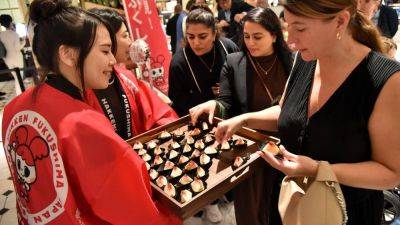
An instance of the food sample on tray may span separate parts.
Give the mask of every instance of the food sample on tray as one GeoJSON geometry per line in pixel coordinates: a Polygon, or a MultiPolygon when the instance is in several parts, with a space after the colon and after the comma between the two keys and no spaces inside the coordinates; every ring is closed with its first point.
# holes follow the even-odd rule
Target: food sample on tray
{"type": "MultiPolygon", "coordinates": [[[[145,162],[151,181],[163,191],[168,196],[175,199],[179,202],[184,203],[191,201],[197,195],[207,189],[207,182],[212,164],[214,159],[219,160],[222,152],[230,151],[232,154],[236,154],[234,150],[238,150],[238,154],[243,154],[241,150],[245,150],[248,146],[247,140],[236,136],[235,140],[231,138],[221,144],[217,145],[214,134],[216,126],[205,121],[200,121],[194,125],[189,123],[186,127],[185,125],[174,130],[164,130],[156,134],[153,139],[143,143],[139,141],[134,142],[132,148],[145,162]]],[[[237,156],[230,166],[237,168],[243,165],[248,159],[248,157],[241,157],[237,156]]]]}
{"type": "Polygon", "coordinates": [[[133,144],[133,148],[137,153],[141,148],[142,150],[144,146],[143,145],[141,142],[138,141],[133,144]]]}
{"type": "Polygon", "coordinates": [[[172,137],[172,136],[169,132],[165,131],[163,131],[159,134],[158,139],[159,141],[160,139],[160,143],[163,143],[170,140],[172,137]]]}
{"type": "Polygon", "coordinates": [[[245,157],[237,156],[234,161],[233,166],[235,168],[237,168],[241,166],[247,162],[248,158],[249,157],[245,157]]]}
{"type": "Polygon", "coordinates": [[[236,150],[245,150],[247,147],[247,140],[241,139],[243,138],[239,138],[233,141],[233,145],[236,150]]]}

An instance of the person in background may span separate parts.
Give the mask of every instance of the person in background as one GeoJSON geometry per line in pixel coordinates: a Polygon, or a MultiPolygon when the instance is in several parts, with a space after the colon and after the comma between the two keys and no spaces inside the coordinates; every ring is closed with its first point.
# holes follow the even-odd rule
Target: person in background
{"type": "Polygon", "coordinates": [[[118,135],[126,140],[155,127],[173,122],[179,118],[172,108],[161,100],[153,90],[141,80],[137,80],[135,75],[129,70],[125,68],[125,64],[130,62],[129,52],[129,48],[132,43],[126,24],[125,20],[117,11],[110,9],[98,9],[94,8],[89,11],[101,17],[104,21],[108,23],[111,30],[111,36],[115,37],[116,43],[116,47],[114,53],[116,60],[116,65],[114,65],[111,79],[107,88],[99,90],[87,90],[87,102],[95,109],[105,114],[110,121],[118,135]]]}
{"type": "Polygon", "coordinates": [[[227,54],[240,50],[232,41],[226,38],[219,38],[215,25],[215,20],[211,11],[209,8],[200,8],[190,12],[186,22],[186,40],[187,44],[173,56],[169,70],[169,89],[168,94],[173,103],[172,106],[179,116],[183,116],[189,113],[189,109],[194,106],[215,98],[219,93],[219,87],[218,87],[220,71],[226,59],[227,54]]]}
{"type": "Polygon", "coordinates": [[[179,4],[177,4],[174,8],[174,14],[168,21],[166,27],[166,34],[171,37],[170,38],[171,42],[170,41],[171,46],[171,50],[174,55],[176,51],[177,35],[177,23],[179,16],[182,11],[182,6],[179,4]]]}
{"type": "Polygon", "coordinates": [[[285,41],[287,41],[288,37],[288,25],[284,17],[284,11],[282,11],[279,15],[280,24],[281,24],[282,31],[284,38],[285,41]]]}
{"type": "Polygon", "coordinates": [[[397,50],[397,44],[391,39],[386,37],[382,37],[383,41],[383,53],[388,57],[391,59],[395,59],[396,54],[397,50]]]}
{"type": "Polygon", "coordinates": [[[398,15],[396,10],[386,5],[382,4],[382,0],[378,0],[377,5],[378,3],[378,6],[376,14],[377,18],[374,22],[377,26],[381,32],[383,36],[390,38],[394,37],[398,29],[399,22],[398,19],[398,15]]]}
{"type": "Polygon", "coordinates": [[[96,15],[76,7],[70,6],[70,1],[60,0],[34,0],[30,5],[29,18],[33,25],[33,50],[40,68],[42,83],[26,91],[12,100],[4,109],[2,125],[2,137],[4,148],[16,193],[18,224],[85,224],[90,225],[105,224],[178,225],[183,224],[179,219],[152,198],[149,176],[145,164],[126,142],[116,134],[109,120],[86,103],[86,90],[107,88],[116,62],[112,50],[115,46],[115,39],[110,34],[111,28],[96,15]]]}
{"type": "MultiPolygon", "coordinates": [[[[6,50],[6,56],[3,60],[9,69],[18,68],[23,69],[24,67],[23,56],[21,51],[25,45],[25,39],[21,39],[15,30],[15,25],[11,16],[3,13],[0,17],[0,24],[7,29],[0,33],[0,40],[3,44],[6,50]]],[[[21,88],[18,81],[16,73],[12,72],[14,78],[15,84],[15,91],[18,96],[21,92],[21,88]]],[[[21,70],[21,77],[23,73],[21,70]]]]}
{"type": "MultiPolygon", "coordinates": [[[[271,9],[256,8],[250,11],[243,19],[243,40],[241,40],[242,51],[228,55],[220,76],[220,94],[216,100],[211,100],[190,109],[190,114],[192,118],[192,123],[196,123],[199,116],[204,113],[209,114],[210,119],[215,115],[226,118],[239,115],[248,112],[258,111],[277,104],[283,92],[291,68],[292,54],[285,42],[281,29],[279,19],[271,9]]],[[[233,190],[236,224],[241,225],[250,224],[254,225],[279,224],[280,220],[276,202],[273,198],[272,192],[279,192],[278,171],[266,164],[257,166],[253,175],[236,186],[233,190]]]]}
{"type": "Polygon", "coordinates": [[[220,8],[218,12],[218,18],[217,28],[222,31],[227,38],[231,39],[234,43],[238,43],[240,37],[240,33],[241,28],[240,23],[242,19],[246,14],[249,11],[254,8],[254,7],[243,1],[239,0],[238,1],[234,0],[217,0],[218,7],[220,8]]]}
{"type": "Polygon", "coordinates": [[[176,25],[176,31],[177,35],[176,42],[176,47],[175,52],[176,52],[180,49],[181,49],[184,43],[184,38],[185,40],[184,34],[185,36],[184,27],[184,22],[187,15],[190,10],[190,7],[194,4],[194,0],[189,0],[186,5],[185,10],[182,10],[180,14],[179,15],[176,25]]]}
{"type": "Polygon", "coordinates": [[[249,0],[245,1],[245,2],[252,6],[256,8],[257,7],[264,8],[268,8],[271,6],[269,5],[267,0],[249,0]]]}
{"type": "Polygon", "coordinates": [[[306,0],[302,1],[286,0],[283,5],[285,9],[285,16],[289,29],[288,43],[293,43],[298,51],[293,69],[279,105],[257,112],[244,114],[219,123],[215,139],[222,141],[228,138],[242,126],[258,129],[279,131],[282,159],[275,158],[272,153],[258,152],[270,165],[289,176],[300,176],[315,177],[318,170],[318,161],[329,161],[341,187],[345,200],[349,225],[380,225],[383,211],[383,190],[392,189],[400,184],[400,156],[399,152],[400,140],[397,132],[400,128],[400,88],[400,63],[382,56],[382,45],[379,32],[367,17],[358,10],[358,0],[306,0]]]}

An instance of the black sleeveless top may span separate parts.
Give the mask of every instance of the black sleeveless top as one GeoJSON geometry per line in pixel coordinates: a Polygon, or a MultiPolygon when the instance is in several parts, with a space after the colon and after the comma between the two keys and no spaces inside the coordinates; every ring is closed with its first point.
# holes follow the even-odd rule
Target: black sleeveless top
{"type": "MultiPolygon", "coordinates": [[[[387,58],[376,52],[371,51],[351,73],[321,108],[307,120],[310,91],[317,61],[305,62],[298,53],[296,64],[289,79],[285,97],[278,123],[279,134],[283,145],[290,151],[299,154],[308,156],[316,160],[324,160],[333,163],[353,163],[371,160],[371,145],[368,130],[368,122],[377,98],[386,81],[396,72],[400,70],[400,64],[387,58]]],[[[350,224],[379,224],[382,201],[382,193],[378,191],[349,187],[341,184],[346,202],[350,224]],[[357,219],[362,216],[367,217],[364,222],[357,219]],[[361,206],[367,211],[359,212],[361,206]]]]}

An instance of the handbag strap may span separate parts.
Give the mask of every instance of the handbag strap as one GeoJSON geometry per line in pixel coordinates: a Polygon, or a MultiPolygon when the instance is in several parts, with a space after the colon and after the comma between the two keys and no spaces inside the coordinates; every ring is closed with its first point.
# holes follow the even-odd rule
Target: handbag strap
{"type": "Polygon", "coordinates": [[[341,209],[343,218],[342,221],[342,225],[346,225],[348,219],[345,201],[343,194],[339,185],[338,182],[337,178],[332,169],[331,165],[326,161],[320,161],[319,163],[318,170],[316,178],[316,181],[323,182],[328,186],[335,196],[338,202],[341,209]]]}
{"type": "Polygon", "coordinates": [[[220,39],[219,41],[225,53],[225,56],[229,54],[229,53],[226,48],[222,41],[220,39]]]}
{"type": "Polygon", "coordinates": [[[193,79],[196,85],[196,86],[200,93],[202,93],[202,91],[199,85],[195,75],[192,68],[187,56],[185,46],[183,49],[183,53],[186,61],[191,73],[193,79]]]}
{"type": "Polygon", "coordinates": [[[343,194],[338,184],[339,183],[337,183],[330,181],[325,181],[325,184],[331,189],[335,196],[339,204],[342,214],[343,219],[342,220],[342,225],[346,225],[348,220],[346,206],[343,194]]]}

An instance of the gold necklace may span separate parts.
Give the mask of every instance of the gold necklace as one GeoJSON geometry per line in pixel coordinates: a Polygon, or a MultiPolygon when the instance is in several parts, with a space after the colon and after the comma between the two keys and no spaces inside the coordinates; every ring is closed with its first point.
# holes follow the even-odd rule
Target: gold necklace
{"type": "Polygon", "coordinates": [[[213,47],[213,59],[211,67],[208,67],[208,66],[205,61],[200,57],[202,56],[198,56],[200,60],[203,64],[209,71],[211,74],[212,72],[212,70],[215,63],[216,52],[215,49],[215,44],[213,47]]]}
{"type": "Polygon", "coordinates": [[[265,75],[269,75],[268,74],[273,67],[276,61],[277,57],[276,54],[273,62],[271,66],[268,70],[264,70],[263,68],[256,59],[254,60],[259,68],[263,71],[261,72],[264,72],[265,75]]]}
{"type": "Polygon", "coordinates": [[[248,53],[247,52],[248,56],[248,57],[254,69],[256,74],[259,78],[261,83],[264,88],[267,95],[268,98],[269,96],[270,101],[273,102],[273,98],[274,99],[269,89],[265,83],[264,82],[262,76],[258,73],[260,72],[258,68],[256,66],[253,59],[252,60],[252,56],[248,53]]]}

